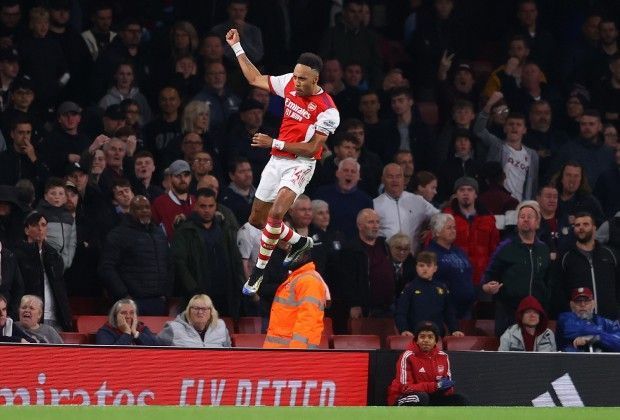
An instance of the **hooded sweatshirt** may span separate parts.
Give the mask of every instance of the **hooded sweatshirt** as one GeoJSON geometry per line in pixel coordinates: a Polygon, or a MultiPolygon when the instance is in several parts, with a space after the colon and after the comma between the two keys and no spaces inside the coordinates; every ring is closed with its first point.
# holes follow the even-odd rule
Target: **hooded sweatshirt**
{"type": "Polygon", "coordinates": [[[548,322],[548,318],[540,302],[533,296],[527,296],[520,302],[515,315],[517,323],[508,328],[501,337],[499,351],[522,351],[553,352],[557,351],[556,346],[555,337],[553,331],[547,328],[548,322]],[[532,337],[526,332],[522,322],[523,315],[527,309],[532,309],[538,312],[540,316],[540,320],[532,337]]]}

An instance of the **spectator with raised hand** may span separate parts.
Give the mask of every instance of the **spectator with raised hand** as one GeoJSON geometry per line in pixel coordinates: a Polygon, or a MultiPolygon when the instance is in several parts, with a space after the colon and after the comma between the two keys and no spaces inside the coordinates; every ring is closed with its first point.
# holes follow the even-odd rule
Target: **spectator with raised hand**
{"type": "Polygon", "coordinates": [[[455,383],[452,379],[448,355],[438,348],[437,343],[441,338],[437,324],[430,321],[424,321],[415,326],[414,340],[400,357],[396,365],[396,372],[395,377],[388,389],[388,405],[409,406],[442,406],[449,405],[460,406],[467,405],[467,400],[463,395],[455,393],[454,389],[455,383]]]}
{"type": "Polygon", "coordinates": [[[109,312],[107,322],[97,331],[96,338],[96,344],[105,345],[136,345],[147,346],[160,345],[160,342],[156,335],[142,322],[138,318],[138,309],[136,303],[131,299],[119,299],[112,307],[109,312]]]}
{"type": "Polygon", "coordinates": [[[165,345],[184,347],[221,348],[231,347],[231,342],[229,333],[223,320],[219,318],[219,314],[209,296],[205,294],[197,294],[190,298],[185,309],[185,310],[173,320],[166,323],[165,328],[158,334],[158,339],[165,345]]]}
{"type": "Polygon", "coordinates": [[[530,199],[535,196],[538,186],[539,158],[537,152],[523,145],[523,138],[527,131],[525,115],[514,113],[508,114],[504,127],[505,141],[490,133],[487,126],[492,106],[503,98],[503,94],[497,90],[491,95],[484,108],[478,115],[474,127],[474,132],[489,148],[487,160],[500,162],[506,175],[505,188],[518,200],[530,199]]]}
{"type": "Polygon", "coordinates": [[[43,301],[40,297],[33,295],[24,295],[21,300],[19,310],[19,320],[18,325],[27,335],[38,343],[63,344],[62,339],[54,327],[44,323],[44,306],[43,301]]]}
{"type": "Polygon", "coordinates": [[[437,77],[439,84],[439,96],[438,103],[443,121],[447,120],[449,115],[457,101],[467,101],[473,104],[477,104],[480,94],[472,67],[468,64],[463,62],[457,65],[450,79],[449,72],[452,67],[454,59],[454,55],[444,51],[439,62],[437,77]]]}

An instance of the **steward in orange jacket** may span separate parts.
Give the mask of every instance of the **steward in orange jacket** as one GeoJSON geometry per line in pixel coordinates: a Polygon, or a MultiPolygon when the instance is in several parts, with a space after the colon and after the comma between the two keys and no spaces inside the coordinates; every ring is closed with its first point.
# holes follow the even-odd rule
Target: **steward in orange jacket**
{"type": "Polygon", "coordinates": [[[316,270],[313,262],[307,262],[291,272],[287,278],[278,288],[271,308],[270,319],[266,337],[263,348],[288,348],[309,349],[318,348],[323,330],[323,320],[326,301],[329,297],[329,291],[321,276],[316,270]]]}

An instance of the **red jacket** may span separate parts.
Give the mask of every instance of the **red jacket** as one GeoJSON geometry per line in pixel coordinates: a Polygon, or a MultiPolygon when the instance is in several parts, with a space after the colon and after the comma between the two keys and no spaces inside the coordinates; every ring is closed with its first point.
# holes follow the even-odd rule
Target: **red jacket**
{"type": "Polygon", "coordinates": [[[431,394],[437,392],[441,392],[445,395],[450,395],[454,393],[453,388],[443,391],[437,391],[437,381],[442,378],[446,377],[451,378],[450,364],[448,355],[436,346],[429,352],[424,354],[414,341],[400,357],[396,365],[396,372],[395,377],[388,390],[388,405],[393,406],[400,395],[416,392],[423,392],[431,394]]]}
{"type": "Polygon", "coordinates": [[[473,281],[475,285],[478,285],[486,269],[490,259],[500,240],[500,235],[495,223],[495,217],[491,214],[485,212],[477,207],[477,214],[470,223],[462,214],[459,209],[455,199],[450,207],[445,207],[444,212],[453,215],[455,219],[457,232],[456,239],[454,244],[464,250],[468,256],[473,269],[473,281]]]}

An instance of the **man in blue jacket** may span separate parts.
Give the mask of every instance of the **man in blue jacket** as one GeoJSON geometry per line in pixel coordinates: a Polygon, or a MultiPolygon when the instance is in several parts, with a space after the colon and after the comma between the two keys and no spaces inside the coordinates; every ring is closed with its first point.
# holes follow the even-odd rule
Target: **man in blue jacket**
{"type": "Polygon", "coordinates": [[[572,312],[565,312],[559,315],[557,326],[558,349],[569,352],[585,351],[596,352],[620,352],[620,323],[605,318],[596,314],[596,304],[592,290],[586,287],[572,289],[570,306],[572,312]]]}

